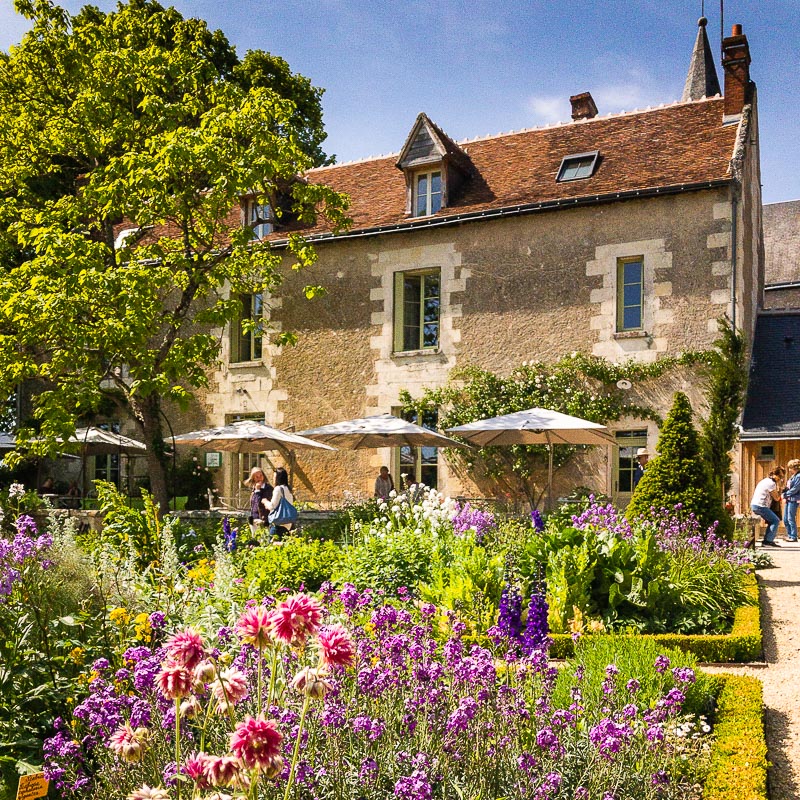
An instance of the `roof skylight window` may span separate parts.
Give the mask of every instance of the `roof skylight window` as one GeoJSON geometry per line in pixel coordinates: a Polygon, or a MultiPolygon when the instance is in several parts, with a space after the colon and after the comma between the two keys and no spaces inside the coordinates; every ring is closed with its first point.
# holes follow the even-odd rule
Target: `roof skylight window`
{"type": "Polygon", "coordinates": [[[563,182],[581,179],[590,177],[594,172],[598,161],[599,151],[570,155],[563,158],[557,174],[557,182],[563,182]]]}

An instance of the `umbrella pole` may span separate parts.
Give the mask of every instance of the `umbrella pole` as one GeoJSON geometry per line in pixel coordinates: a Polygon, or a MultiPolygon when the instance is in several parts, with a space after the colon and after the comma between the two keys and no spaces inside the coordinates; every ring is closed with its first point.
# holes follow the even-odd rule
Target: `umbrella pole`
{"type": "Polygon", "coordinates": [[[552,491],[553,469],[553,446],[552,442],[548,441],[548,494],[547,509],[548,511],[552,510],[552,491]]]}

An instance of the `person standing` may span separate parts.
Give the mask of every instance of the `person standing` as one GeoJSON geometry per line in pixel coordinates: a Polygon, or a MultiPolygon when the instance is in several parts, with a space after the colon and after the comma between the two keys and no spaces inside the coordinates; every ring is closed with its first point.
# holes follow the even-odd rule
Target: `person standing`
{"type": "Polygon", "coordinates": [[[751,508],[754,513],[766,521],[768,527],[761,542],[762,546],[775,547],[779,546],[775,539],[780,522],[780,517],[769,508],[773,500],[780,500],[780,484],[785,474],[785,470],[781,467],[776,467],[769,474],[756,485],[751,501],[751,508]]]}
{"type": "Polygon", "coordinates": [[[636,463],[633,472],[633,489],[635,490],[637,486],[644,474],[646,466],[649,460],[649,453],[645,447],[637,449],[636,458],[636,463]]]}
{"type": "Polygon", "coordinates": [[[382,466],[379,472],[379,476],[376,478],[374,490],[374,497],[388,502],[390,494],[394,489],[394,485],[392,477],[387,466],[382,466]]]}
{"type": "MultiPolygon", "coordinates": [[[[283,498],[290,504],[294,504],[294,499],[293,494],[288,484],[288,473],[283,467],[276,469],[274,479],[275,483],[271,499],[267,505],[268,514],[277,509],[283,498]]],[[[294,528],[294,522],[283,522],[280,524],[270,524],[269,529],[271,541],[275,541],[277,537],[283,537],[294,528]]]]}
{"type": "Polygon", "coordinates": [[[271,499],[273,492],[273,487],[269,484],[261,467],[255,466],[251,469],[249,479],[245,482],[251,489],[249,522],[254,537],[258,537],[261,532],[267,524],[268,511],[266,505],[271,499]]]}
{"type": "Polygon", "coordinates": [[[784,513],[784,522],[787,534],[787,541],[792,542],[798,542],[797,516],[798,504],[800,501],[800,459],[792,459],[787,464],[787,469],[789,474],[786,485],[782,494],[785,502],[784,513]]]}

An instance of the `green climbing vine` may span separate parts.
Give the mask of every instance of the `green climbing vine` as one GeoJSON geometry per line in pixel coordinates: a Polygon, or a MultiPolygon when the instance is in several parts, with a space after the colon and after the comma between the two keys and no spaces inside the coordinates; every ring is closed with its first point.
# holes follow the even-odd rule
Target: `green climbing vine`
{"type": "MultiPolygon", "coordinates": [[[[438,411],[440,430],[478,420],[535,407],[543,407],[604,424],[628,415],[661,423],[661,418],[653,407],[628,400],[631,392],[619,388],[618,381],[628,381],[635,387],[657,378],[680,366],[710,366],[713,362],[713,356],[707,351],[685,353],[678,357],[664,357],[647,364],[632,361],[616,364],[596,356],[573,353],[553,363],[538,361],[525,362],[505,377],[474,366],[453,370],[445,387],[426,390],[420,398],[414,398],[405,390],[399,397],[405,411],[438,411]]],[[[543,483],[536,487],[533,479],[541,474],[547,463],[547,449],[544,445],[485,447],[465,451],[445,450],[445,458],[456,467],[461,466],[504,484],[515,493],[522,493],[534,507],[542,497],[543,483]]],[[[567,463],[578,447],[559,446],[554,449],[554,465],[557,469],[567,463]]]]}

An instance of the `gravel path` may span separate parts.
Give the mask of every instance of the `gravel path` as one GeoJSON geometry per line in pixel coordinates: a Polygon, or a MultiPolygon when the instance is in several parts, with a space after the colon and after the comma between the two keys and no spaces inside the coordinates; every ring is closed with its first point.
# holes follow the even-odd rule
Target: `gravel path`
{"type": "Polygon", "coordinates": [[[787,543],[779,539],[781,550],[769,548],[775,564],[774,568],[758,571],[761,594],[765,665],[712,667],[708,670],[752,675],[764,682],[765,724],[769,760],[772,765],[768,772],[769,800],[797,800],[800,796],[800,545],[787,543]]]}

